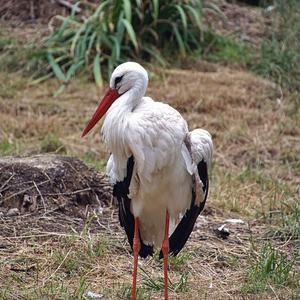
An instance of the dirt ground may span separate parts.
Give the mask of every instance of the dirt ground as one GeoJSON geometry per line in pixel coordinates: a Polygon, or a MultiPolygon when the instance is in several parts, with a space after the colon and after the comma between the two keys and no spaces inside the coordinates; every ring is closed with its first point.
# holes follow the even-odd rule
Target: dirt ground
{"type": "MultiPolygon", "coordinates": [[[[201,127],[211,131],[214,143],[214,157],[210,172],[211,186],[206,208],[198,219],[193,233],[182,253],[176,258],[170,258],[170,299],[300,299],[299,286],[296,282],[300,272],[299,251],[299,236],[291,231],[298,225],[291,218],[293,205],[297,217],[299,205],[300,165],[300,140],[299,115],[297,105],[290,94],[273,83],[244,70],[218,65],[198,60],[190,70],[162,69],[145,63],[150,75],[150,83],[147,94],[155,99],[168,103],[180,111],[188,123],[190,129],[201,127]],[[281,285],[269,281],[266,289],[261,290],[251,282],[249,275],[252,266],[258,264],[264,246],[270,244],[294,263],[291,272],[294,281],[281,285]],[[230,231],[228,236],[220,228],[223,224],[230,231]]],[[[84,78],[78,78],[68,86],[65,92],[56,97],[52,96],[60,85],[55,79],[35,86],[19,73],[0,73],[0,149],[1,153],[0,168],[0,299],[89,299],[88,292],[101,294],[103,299],[130,299],[132,256],[123,231],[119,225],[117,211],[110,197],[110,188],[103,172],[109,154],[99,135],[100,124],[84,140],[79,137],[104,92],[84,78]],[[8,165],[9,155],[35,157],[50,153],[64,159],[64,173],[56,175],[50,181],[58,180],[54,192],[49,185],[36,185],[49,178],[40,177],[41,182],[20,168],[14,170],[8,165]],[[23,185],[18,185],[19,176],[26,173],[23,185]],[[65,180],[64,176],[75,175],[75,181],[65,180]]],[[[162,283],[162,262],[156,257],[140,261],[138,277],[139,299],[161,299],[163,294],[162,283]]],[[[249,24],[261,15],[251,8],[249,24]]],[[[247,34],[256,41],[260,32],[247,34]]],[[[240,10],[240,16],[248,15],[246,10],[240,10]]],[[[234,26],[238,26],[241,19],[235,18],[234,26]]],[[[19,30],[12,28],[12,33],[21,34],[19,30]]],[[[255,31],[257,27],[249,26],[255,31]]]]}

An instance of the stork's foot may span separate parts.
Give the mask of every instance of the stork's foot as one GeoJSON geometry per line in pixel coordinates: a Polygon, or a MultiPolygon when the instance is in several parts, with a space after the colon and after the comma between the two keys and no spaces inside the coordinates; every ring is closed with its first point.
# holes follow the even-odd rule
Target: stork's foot
{"type": "Polygon", "coordinates": [[[164,239],[162,245],[162,251],[164,259],[164,299],[167,300],[168,300],[168,263],[169,245],[169,214],[167,210],[166,215],[165,230],[165,234],[164,239]]]}
{"type": "Polygon", "coordinates": [[[135,218],[135,226],[133,242],[133,248],[134,260],[133,267],[133,271],[132,294],[132,300],[136,300],[136,290],[137,274],[138,258],[138,254],[140,249],[139,230],[139,218],[135,218]]]}

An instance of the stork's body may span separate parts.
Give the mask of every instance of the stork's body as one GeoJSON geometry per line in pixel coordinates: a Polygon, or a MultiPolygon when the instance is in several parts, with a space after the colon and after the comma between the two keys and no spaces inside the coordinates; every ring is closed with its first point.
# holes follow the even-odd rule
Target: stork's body
{"type": "MultiPolygon", "coordinates": [[[[212,143],[210,135],[207,131],[200,129],[189,132],[186,122],[179,113],[169,105],[154,101],[148,97],[144,97],[148,82],[147,72],[139,65],[135,63],[125,63],[116,68],[111,78],[109,91],[88,125],[83,135],[87,133],[103,115],[107,111],[102,130],[105,141],[111,153],[107,166],[107,172],[114,186],[114,196],[119,200],[119,213],[121,224],[124,227],[135,255],[135,270],[134,274],[136,278],[137,252],[144,257],[153,253],[153,247],[162,248],[165,260],[165,284],[167,284],[166,275],[167,270],[166,265],[167,259],[166,255],[169,251],[176,255],[184,245],[192,230],[197,217],[203,208],[206,199],[208,187],[207,167],[212,155],[212,143]]],[[[135,297],[135,278],[133,288],[133,300],[135,297]]],[[[164,296],[167,298],[167,289],[164,296]]]]}

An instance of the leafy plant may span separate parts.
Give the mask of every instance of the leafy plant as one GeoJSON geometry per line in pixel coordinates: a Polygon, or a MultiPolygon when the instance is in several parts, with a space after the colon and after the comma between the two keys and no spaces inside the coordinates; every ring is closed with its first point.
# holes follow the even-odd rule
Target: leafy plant
{"type": "MultiPolygon", "coordinates": [[[[46,51],[47,59],[51,67],[50,75],[54,75],[62,82],[61,92],[76,73],[92,65],[95,82],[101,87],[103,81],[104,68],[109,76],[115,66],[128,59],[154,59],[163,64],[167,63],[161,54],[163,50],[170,54],[183,56],[200,47],[203,33],[202,19],[203,7],[201,0],[171,1],[148,0],[144,1],[114,0],[106,0],[101,2],[93,12],[85,20],[80,20],[75,14],[79,4],[74,5],[71,15],[67,17],[59,16],[54,17],[62,23],[49,37],[46,42],[46,51]]],[[[217,6],[211,4],[209,8],[218,11],[217,6]]],[[[48,78],[49,74],[37,80],[39,81],[48,78]]]]}

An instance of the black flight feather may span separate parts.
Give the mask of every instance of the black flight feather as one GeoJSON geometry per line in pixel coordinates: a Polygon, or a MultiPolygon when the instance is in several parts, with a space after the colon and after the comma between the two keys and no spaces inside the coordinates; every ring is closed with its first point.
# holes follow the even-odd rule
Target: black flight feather
{"type": "MultiPolygon", "coordinates": [[[[130,244],[131,248],[133,247],[134,229],[134,217],[130,210],[130,205],[131,199],[128,197],[129,193],[129,188],[132,176],[134,164],[134,159],[132,155],[128,160],[127,165],[127,174],[124,180],[118,182],[114,185],[113,192],[113,196],[117,198],[119,207],[119,218],[121,226],[124,227],[126,233],[130,244]]],[[[144,258],[149,255],[153,255],[153,246],[145,245],[142,240],[140,234],[141,249],[140,247],[139,255],[144,258]]]]}
{"type": "MultiPolygon", "coordinates": [[[[195,199],[196,195],[194,189],[192,192],[192,200],[190,208],[188,209],[183,217],[172,234],[169,239],[169,243],[170,249],[169,253],[174,256],[178,254],[184,246],[190,235],[194,227],[197,218],[203,209],[204,207],[208,192],[209,185],[207,165],[203,160],[197,165],[199,176],[203,184],[204,199],[199,206],[195,205],[195,199]]],[[[162,251],[160,253],[160,258],[164,257],[162,251]]]]}

